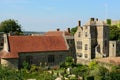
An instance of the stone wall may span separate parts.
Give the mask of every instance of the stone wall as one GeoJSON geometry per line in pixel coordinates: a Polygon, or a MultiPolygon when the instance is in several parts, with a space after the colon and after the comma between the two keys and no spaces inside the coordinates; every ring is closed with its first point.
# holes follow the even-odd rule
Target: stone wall
{"type": "Polygon", "coordinates": [[[115,57],[120,56],[120,41],[109,41],[109,57],[115,57]]]}
{"type": "Polygon", "coordinates": [[[1,59],[1,65],[11,68],[16,68],[17,70],[18,66],[18,59],[1,59]]]}
{"type": "Polygon", "coordinates": [[[66,57],[70,56],[68,52],[69,51],[62,51],[60,52],[43,52],[29,53],[19,53],[19,62],[20,66],[19,64],[20,68],[21,66],[22,65],[24,61],[26,61],[27,56],[31,56],[31,64],[34,64],[38,66],[43,65],[41,66],[46,65],[52,66],[57,65],[58,65],[62,62],[65,61],[66,57]],[[49,62],[48,59],[49,54],[50,55],[54,55],[54,62],[49,62]]]}

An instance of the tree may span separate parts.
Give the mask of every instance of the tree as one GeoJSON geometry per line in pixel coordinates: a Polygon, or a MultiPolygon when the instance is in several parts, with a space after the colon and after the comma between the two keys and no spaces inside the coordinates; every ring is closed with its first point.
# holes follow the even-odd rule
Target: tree
{"type": "Polygon", "coordinates": [[[0,32],[10,33],[20,35],[22,33],[21,26],[22,25],[19,25],[17,21],[13,19],[10,19],[6,20],[0,23],[0,32]]]}
{"type": "Polygon", "coordinates": [[[115,25],[111,25],[113,26],[110,26],[110,32],[109,36],[110,40],[120,40],[120,28],[115,25]]]}
{"type": "Polygon", "coordinates": [[[111,25],[111,19],[107,19],[107,24],[110,25],[111,25]]]}
{"type": "Polygon", "coordinates": [[[90,62],[88,66],[89,66],[89,68],[90,72],[88,77],[92,77],[93,76],[95,80],[105,80],[106,74],[109,73],[109,70],[103,66],[99,65],[97,62],[93,61],[91,62],[90,62]]]}
{"type": "Polygon", "coordinates": [[[77,30],[77,26],[71,29],[71,33],[74,35],[77,30]]]}
{"type": "Polygon", "coordinates": [[[76,65],[73,58],[71,57],[66,57],[66,58],[65,62],[60,63],[60,67],[63,68],[74,67],[76,65]]]}

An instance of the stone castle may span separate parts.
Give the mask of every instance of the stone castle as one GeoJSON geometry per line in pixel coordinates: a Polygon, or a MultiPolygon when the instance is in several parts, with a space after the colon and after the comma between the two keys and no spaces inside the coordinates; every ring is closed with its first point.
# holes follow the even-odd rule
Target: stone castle
{"type": "Polygon", "coordinates": [[[90,60],[96,58],[110,57],[114,57],[118,54],[117,52],[119,51],[119,47],[116,45],[120,42],[113,41],[109,41],[109,25],[105,22],[107,21],[101,21],[97,19],[91,18],[85,25],[81,26],[81,21],[78,21],[78,25],[77,30],[74,36],[76,49],[77,59],[80,60],[78,59],[90,60]]]}

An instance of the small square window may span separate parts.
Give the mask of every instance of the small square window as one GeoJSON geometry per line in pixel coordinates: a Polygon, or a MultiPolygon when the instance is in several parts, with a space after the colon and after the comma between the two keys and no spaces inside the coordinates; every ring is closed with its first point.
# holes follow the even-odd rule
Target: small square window
{"type": "Polygon", "coordinates": [[[113,46],[114,48],[114,43],[113,46]]]}
{"type": "Polygon", "coordinates": [[[85,33],[85,37],[89,36],[88,35],[86,31],[85,33]]]}
{"type": "Polygon", "coordinates": [[[85,44],[85,50],[88,50],[88,44],[85,44]]]}
{"type": "Polygon", "coordinates": [[[88,54],[85,54],[85,58],[88,58],[88,54]]]}
{"type": "Polygon", "coordinates": [[[82,41],[77,41],[77,49],[82,49],[82,41]]]}
{"type": "Polygon", "coordinates": [[[81,37],[81,33],[79,31],[78,33],[78,37],[81,37]]]}

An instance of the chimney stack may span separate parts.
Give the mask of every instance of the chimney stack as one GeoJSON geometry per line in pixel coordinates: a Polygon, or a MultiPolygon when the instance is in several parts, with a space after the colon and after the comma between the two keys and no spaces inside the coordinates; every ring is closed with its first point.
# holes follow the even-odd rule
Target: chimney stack
{"type": "Polygon", "coordinates": [[[67,29],[68,33],[72,32],[70,30],[70,28],[67,29]]]}
{"type": "Polygon", "coordinates": [[[59,27],[58,29],[57,27],[57,31],[60,31],[59,27]]]}
{"type": "Polygon", "coordinates": [[[98,18],[96,18],[96,21],[98,21],[98,18]]]}
{"type": "Polygon", "coordinates": [[[79,19],[78,24],[78,26],[81,26],[81,21],[79,19]]]}
{"type": "Polygon", "coordinates": [[[90,18],[90,21],[94,21],[94,18],[90,18]]]}

